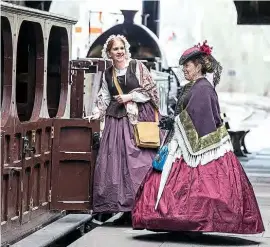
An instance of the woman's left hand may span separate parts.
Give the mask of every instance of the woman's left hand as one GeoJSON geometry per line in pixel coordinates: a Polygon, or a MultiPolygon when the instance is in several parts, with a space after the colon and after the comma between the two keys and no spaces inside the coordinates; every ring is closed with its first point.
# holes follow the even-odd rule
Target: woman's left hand
{"type": "Polygon", "coordinates": [[[125,94],[121,95],[118,95],[113,97],[119,102],[117,103],[121,103],[123,104],[132,100],[132,95],[130,94],[125,94]]]}

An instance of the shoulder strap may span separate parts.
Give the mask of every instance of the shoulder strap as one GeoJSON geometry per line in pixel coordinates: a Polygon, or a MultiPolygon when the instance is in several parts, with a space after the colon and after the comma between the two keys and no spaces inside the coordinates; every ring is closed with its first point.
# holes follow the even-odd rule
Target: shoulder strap
{"type": "Polygon", "coordinates": [[[116,70],[112,69],[113,76],[113,80],[119,95],[123,94],[123,92],[121,88],[117,78],[116,75],[115,71],[116,70]]]}

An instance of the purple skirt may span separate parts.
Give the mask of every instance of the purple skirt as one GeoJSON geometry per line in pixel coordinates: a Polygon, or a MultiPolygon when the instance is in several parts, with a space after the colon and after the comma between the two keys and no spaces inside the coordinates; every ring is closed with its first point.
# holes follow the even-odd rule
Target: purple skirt
{"type": "MultiPolygon", "coordinates": [[[[93,211],[96,212],[112,213],[117,212],[127,212],[132,210],[137,191],[147,173],[152,166],[152,161],[157,151],[156,149],[150,149],[138,148],[135,143],[133,126],[130,123],[127,117],[117,118],[106,116],[105,122],[105,126],[101,140],[99,152],[97,159],[94,176],[93,195],[93,211]]],[[[146,103],[139,106],[139,121],[155,121],[154,116],[154,109],[150,103],[146,103]]]]}

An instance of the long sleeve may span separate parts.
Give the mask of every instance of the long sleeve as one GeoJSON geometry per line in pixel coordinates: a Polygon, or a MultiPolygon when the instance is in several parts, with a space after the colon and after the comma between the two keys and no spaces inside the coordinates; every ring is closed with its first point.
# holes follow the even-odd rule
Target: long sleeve
{"type": "Polygon", "coordinates": [[[137,92],[133,92],[131,93],[132,97],[132,101],[142,103],[144,103],[150,100],[150,97],[144,94],[137,92]]]}
{"type": "Polygon", "coordinates": [[[101,94],[104,102],[107,108],[109,105],[111,100],[111,96],[108,88],[107,81],[105,79],[105,74],[103,74],[103,78],[102,85],[100,91],[101,94]]]}
{"type": "Polygon", "coordinates": [[[111,99],[110,93],[108,87],[104,74],[103,75],[102,85],[98,94],[97,99],[95,103],[95,106],[93,110],[92,115],[94,119],[100,119],[105,115],[107,107],[109,106],[111,99]]]}

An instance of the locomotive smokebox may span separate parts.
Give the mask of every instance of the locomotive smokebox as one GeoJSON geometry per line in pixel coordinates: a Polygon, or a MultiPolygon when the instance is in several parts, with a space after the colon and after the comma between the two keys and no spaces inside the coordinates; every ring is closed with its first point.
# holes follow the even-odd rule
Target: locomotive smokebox
{"type": "Polygon", "coordinates": [[[167,68],[167,62],[164,53],[159,45],[159,41],[155,33],[145,26],[134,23],[134,17],[137,12],[136,10],[121,10],[124,17],[124,23],[116,25],[107,30],[98,37],[93,43],[90,48],[88,52],[87,57],[92,58],[101,58],[101,53],[103,46],[110,35],[115,35],[119,34],[125,36],[130,44],[130,50],[132,58],[141,60],[145,60],[149,63],[153,63],[159,61],[162,63],[162,67],[167,68]]]}

